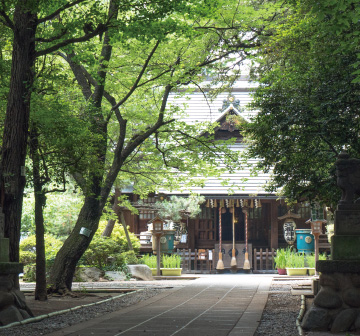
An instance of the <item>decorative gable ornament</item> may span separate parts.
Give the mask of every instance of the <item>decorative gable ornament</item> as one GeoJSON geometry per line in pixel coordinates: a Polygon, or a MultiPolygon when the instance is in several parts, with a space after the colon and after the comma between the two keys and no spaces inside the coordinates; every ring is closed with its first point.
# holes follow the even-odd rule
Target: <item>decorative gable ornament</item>
{"type": "Polygon", "coordinates": [[[232,106],[238,110],[239,110],[240,106],[240,100],[235,98],[235,96],[233,95],[229,95],[227,99],[223,100],[223,104],[221,108],[220,107],[219,112],[221,112],[225,111],[228,107],[232,105],[232,106]]]}

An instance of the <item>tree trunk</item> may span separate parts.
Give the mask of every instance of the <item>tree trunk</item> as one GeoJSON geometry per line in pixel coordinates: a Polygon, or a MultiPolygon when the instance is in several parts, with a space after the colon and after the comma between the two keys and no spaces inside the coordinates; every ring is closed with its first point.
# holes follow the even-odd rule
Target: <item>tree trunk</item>
{"type": "Polygon", "coordinates": [[[97,229],[101,214],[102,207],[96,194],[85,198],[84,204],[81,210],[76,224],[73,230],[56,256],[54,264],[51,271],[50,279],[51,287],[50,291],[65,294],[69,291],[71,291],[72,283],[77,263],[89,245],[97,229]],[[89,235],[80,233],[83,227],[90,230],[89,235]]]}
{"type": "Polygon", "coordinates": [[[31,88],[33,83],[34,75],[33,69],[35,58],[36,13],[26,10],[31,1],[21,1],[16,7],[13,18],[14,28],[14,33],[10,87],[8,98],[2,145],[2,155],[0,168],[1,188],[1,203],[5,216],[5,237],[8,237],[10,241],[10,249],[9,253],[10,261],[15,262],[19,262],[19,247],[23,194],[25,183],[25,173],[24,169],[25,163],[27,143],[30,108],[30,104],[31,88]]]}
{"type": "MultiPolygon", "coordinates": [[[[116,221],[113,219],[109,219],[107,224],[103,232],[102,231],[102,236],[109,237],[110,237],[114,228],[116,221]]],[[[117,188],[115,188],[114,200],[112,208],[112,210],[114,214],[117,214],[117,211],[119,211],[118,198],[121,195],[117,193],[117,188]]]]}
{"type": "Polygon", "coordinates": [[[123,212],[124,211],[120,211],[120,219],[119,219],[123,226],[125,234],[127,239],[129,250],[133,251],[134,250],[133,247],[129,234],[129,232],[128,232],[126,223],[125,218],[123,212]]]}
{"type": "MultiPolygon", "coordinates": [[[[123,226],[127,241],[129,249],[129,250],[133,250],[133,246],[130,237],[129,232],[128,232],[125,220],[123,213],[119,205],[119,198],[121,194],[121,192],[119,188],[115,187],[114,202],[112,207],[112,211],[117,215],[119,223],[121,223],[123,226]]],[[[107,224],[102,234],[102,236],[110,237],[114,227],[116,221],[112,219],[110,219],[107,224]]]]}
{"type": "Polygon", "coordinates": [[[102,236],[106,237],[110,237],[114,228],[116,221],[113,219],[109,219],[105,228],[104,229],[103,233],[102,231],[102,236]]]}
{"type": "Polygon", "coordinates": [[[45,205],[46,199],[40,174],[40,161],[39,152],[38,133],[34,124],[31,128],[30,137],[30,151],[32,159],[33,167],[34,199],[35,197],[35,220],[36,242],[36,277],[35,300],[46,301],[47,299],[46,276],[46,265],[45,246],[44,237],[45,231],[44,224],[43,209],[45,205]]]}

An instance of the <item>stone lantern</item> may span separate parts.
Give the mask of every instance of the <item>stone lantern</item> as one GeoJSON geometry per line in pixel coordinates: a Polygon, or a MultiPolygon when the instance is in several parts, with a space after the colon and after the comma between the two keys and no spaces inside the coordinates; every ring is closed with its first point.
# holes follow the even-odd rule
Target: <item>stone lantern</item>
{"type": "Polygon", "coordinates": [[[160,240],[164,233],[164,220],[157,216],[151,221],[152,225],[152,231],[153,239],[155,239],[156,244],[157,264],[157,276],[160,276],[160,260],[161,256],[160,249],[160,240]]]}

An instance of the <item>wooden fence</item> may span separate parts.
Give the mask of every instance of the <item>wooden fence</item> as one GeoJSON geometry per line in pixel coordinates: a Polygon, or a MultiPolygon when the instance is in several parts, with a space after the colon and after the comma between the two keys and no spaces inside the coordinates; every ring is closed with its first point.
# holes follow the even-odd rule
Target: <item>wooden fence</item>
{"type": "Polygon", "coordinates": [[[181,256],[182,262],[181,260],[181,265],[183,273],[209,273],[215,270],[213,263],[214,250],[197,249],[193,250],[189,249],[177,249],[177,254],[181,256]]]}
{"type": "Polygon", "coordinates": [[[261,247],[259,250],[255,249],[253,251],[253,270],[273,270],[274,268],[274,257],[276,256],[276,252],[274,249],[270,249],[266,248],[264,251],[261,247]]]}

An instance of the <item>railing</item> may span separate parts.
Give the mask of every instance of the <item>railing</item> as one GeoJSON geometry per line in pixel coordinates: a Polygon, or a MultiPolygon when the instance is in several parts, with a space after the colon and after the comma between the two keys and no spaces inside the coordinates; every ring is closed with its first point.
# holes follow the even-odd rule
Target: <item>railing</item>
{"type": "Polygon", "coordinates": [[[214,254],[214,250],[194,249],[196,250],[186,249],[177,249],[177,254],[181,256],[182,262],[181,260],[182,273],[209,273],[214,270],[213,259],[214,254]]]}
{"type": "Polygon", "coordinates": [[[274,268],[274,257],[276,256],[276,252],[274,249],[270,249],[266,248],[264,251],[261,247],[259,250],[255,249],[254,248],[253,257],[253,270],[273,270],[274,268]]]}

